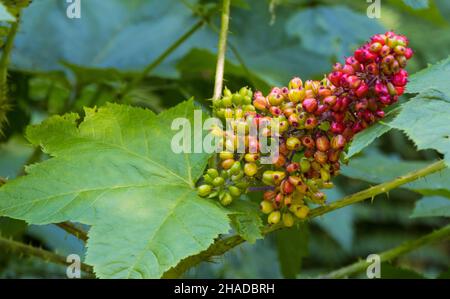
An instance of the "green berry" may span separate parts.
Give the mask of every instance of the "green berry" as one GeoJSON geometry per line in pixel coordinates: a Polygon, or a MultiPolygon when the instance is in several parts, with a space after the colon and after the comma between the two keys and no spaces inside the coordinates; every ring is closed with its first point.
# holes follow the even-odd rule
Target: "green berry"
{"type": "Polygon", "coordinates": [[[230,193],[224,193],[221,199],[220,200],[220,201],[223,206],[227,206],[231,204],[233,200],[233,198],[230,193]]]}
{"type": "Polygon", "coordinates": [[[241,194],[241,190],[235,186],[229,186],[228,189],[229,193],[234,197],[239,197],[241,194]]]}
{"type": "Polygon", "coordinates": [[[270,213],[268,217],[268,223],[271,224],[276,224],[280,221],[281,215],[280,211],[274,211],[270,213]]]}
{"type": "Polygon", "coordinates": [[[270,202],[265,200],[260,203],[260,208],[262,212],[262,213],[267,214],[271,213],[274,209],[273,204],[270,202]]]}
{"type": "Polygon", "coordinates": [[[292,214],[288,212],[284,213],[283,212],[282,219],[283,223],[285,227],[292,227],[294,224],[294,218],[292,214]]]}
{"type": "Polygon", "coordinates": [[[209,185],[206,184],[202,185],[197,188],[198,192],[198,195],[202,197],[206,197],[207,196],[211,193],[212,189],[213,188],[209,185]]]}
{"type": "Polygon", "coordinates": [[[218,173],[217,169],[211,168],[207,170],[207,173],[211,178],[215,179],[214,178],[218,177],[219,173],[218,173]]]}
{"type": "Polygon", "coordinates": [[[241,170],[241,165],[239,161],[236,161],[229,170],[229,172],[231,175],[235,175],[239,173],[241,170]]]}
{"type": "Polygon", "coordinates": [[[213,180],[212,184],[217,187],[222,186],[225,182],[224,178],[220,177],[217,177],[213,180]]]}

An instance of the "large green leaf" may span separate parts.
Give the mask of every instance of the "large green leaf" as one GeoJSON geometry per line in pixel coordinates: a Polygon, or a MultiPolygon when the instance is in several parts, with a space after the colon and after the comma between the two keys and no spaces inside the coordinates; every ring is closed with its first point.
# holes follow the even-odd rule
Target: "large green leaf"
{"type": "Polygon", "coordinates": [[[209,154],[174,154],[171,149],[171,140],[175,132],[171,131],[171,123],[176,118],[185,117],[193,124],[195,106],[191,99],[159,115],[143,109],[111,104],[98,109],[85,109],[85,119],[77,126],[80,117],[75,114],[52,117],[39,126],[30,127],[27,132],[29,140],[36,145],[41,145],[44,151],[54,157],[28,168],[28,175],[9,182],[0,189],[0,214],[27,221],[34,224],[45,224],[70,220],[90,225],[86,263],[93,265],[97,275],[102,278],[157,278],[184,258],[207,248],[219,234],[229,232],[229,221],[226,212],[214,203],[197,197],[193,182],[202,174],[209,154]]]}
{"type": "MultiPolygon", "coordinates": [[[[390,157],[375,153],[372,153],[366,156],[351,159],[348,165],[343,165],[342,170],[342,174],[348,177],[374,183],[381,183],[389,181],[413,171],[423,168],[432,163],[431,162],[419,161],[403,161],[394,157],[390,157]]],[[[425,177],[404,185],[402,187],[427,195],[441,195],[450,197],[450,187],[448,183],[450,180],[450,170],[447,168],[439,172],[429,175],[425,177]]]]}
{"type": "Polygon", "coordinates": [[[410,81],[407,86],[407,92],[412,93],[420,93],[430,89],[433,89],[439,91],[448,96],[450,96],[450,86],[448,83],[448,78],[450,75],[450,57],[447,58],[425,69],[418,72],[411,76],[410,81]]]}
{"type": "Polygon", "coordinates": [[[419,150],[428,149],[434,149],[445,155],[446,164],[450,167],[450,114],[447,112],[450,111],[450,102],[443,100],[435,100],[428,97],[419,95],[401,106],[401,111],[397,117],[389,124],[391,127],[399,129],[405,132],[408,137],[413,141],[419,150]]]}
{"type": "MultiPolygon", "coordinates": [[[[342,248],[348,252],[350,252],[353,243],[354,235],[354,206],[349,206],[344,209],[340,209],[330,212],[323,216],[313,220],[316,223],[324,229],[342,248]]],[[[327,200],[329,203],[342,199],[345,195],[344,193],[337,185],[334,189],[326,190],[327,200]]]]}
{"type": "Polygon", "coordinates": [[[309,231],[306,223],[301,223],[298,227],[294,227],[287,229],[281,230],[275,233],[275,237],[281,271],[285,278],[295,278],[298,273],[300,272],[303,258],[309,255],[309,250],[308,244],[309,236],[309,231]]]}
{"type": "MultiPolygon", "coordinates": [[[[134,0],[130,1],[114,0],[105,1],[101,0],[81,1],[81,19],[69,19],[66,15],[66,5],[57,0],[40,0],[32,3],[23,13],[23,23],[16,39],[12,62],[14,67],[29,70],[58,70],[63,69],[62,61],[66,61],[84,66],[105,68],[110,67],[126,70],[133,70],[140,69],[152,61],[194,25],[198,20],[183,2],[174,0],[160,1],[134,0]]],[[[215,47],[216,41],[213,34],[204,27],[192,36],[163,62],[154,72],[159,75],[172,77],[177,75],[174,63],[196,45],[209,48],[215,47]]]]}
{"type": "Polygon", "coordinates": [[[286,25],[286,29],[289,35],[299,38],[306,49],[329,56],[335,55],[340,58],[348,54],[366,40],[371,35],[382,32],[386,29],[375,19],[371,19],[364,15],[355,12],[344,6],[337,6],[319,6],[303,10],[290,18],[286,25]]]}
{"type": "Polygon", "coordinates": [[[436,196],[426,197],[418,201],[417,200],[413,213],[412,211],[411,217],[450,217],[450,199],[444,197],[436,196]]]}
{"type": "Polygon", "coordinates": [[[264,238],[263,237],[261,230],[263,226],[260,210],[257,204],[252,202],[248,200],[238,200],[240,201],[235,201],[231,207],[233,213],[230,217],[232,226],[240,236],[250,243],[252,244],[256,242],[256,240],[264,238]]]}
{"type": "Polygon", "coordinates": [[[387,123],[391,122],[394,118],[398,112],[398,109],[394,109],[387,115],[385,119],[374,124],[365,130],[355,135],[355,136],[351,143],[345,158],[348,159],[359,153],[376,139],[383,135],[392,129],[387,123]]]}

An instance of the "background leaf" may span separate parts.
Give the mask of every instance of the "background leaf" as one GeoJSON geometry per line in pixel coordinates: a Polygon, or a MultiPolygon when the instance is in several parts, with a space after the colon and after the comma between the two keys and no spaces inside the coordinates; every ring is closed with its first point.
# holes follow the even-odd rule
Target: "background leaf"
{"type": "Polygon", "coordinates": [[[435,196],[431,197],[425,197],[418,201],[416,203],[414,210],[411,215],[411,217],[450,217],[450,199],[444,197],[435,196]]]}
{"type": "Polygon", "coordinates": [[[307,224],[303,223],[298,226],[287,229],[280,230],[275,233],[275,238],[282,275],[286,278],[295,278],[300,271],[302,263],[302,259],[309,255],[308,246],[308,240],[309,236],[307,224]]]}

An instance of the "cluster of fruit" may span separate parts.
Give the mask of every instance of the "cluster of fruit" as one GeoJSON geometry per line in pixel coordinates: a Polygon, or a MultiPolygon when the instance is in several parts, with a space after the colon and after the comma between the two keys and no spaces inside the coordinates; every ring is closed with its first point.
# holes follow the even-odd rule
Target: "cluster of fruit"
{"type": "Polygon", "coordinates": [[[274,87],[266,97],[259,91],[253,93],[246,87],[233,94],[229,90],[225,90],[224,97],[213,101],[213,111],[219,118],[230,120],[232,131],[225,131],[218,129],[216,134],[223,137],[224,151],[219,154],[217,166],[208,169],[198,190],[200,196],[213,198],[218,197],[224,205],[230,204],[233,199],[250,190],[265,190],[260,207],[263,213],[268,214],[268,224],[275,224],[282,221],[285,226],[293,226],[295,217],[302,219],[306,218],[309,212],[308,203],[325,204],[326,196],[321,190],[334,187],[331,178],[339,173],[341,152],[345,151],[353,136],[384,116],[384,108],[396,102],[404,90],[407,80],[406,63],[412,56],[412,51],[408,46],[408,38],[391,32],[373,36],[369,42],[355,51],[353,56],[347,58],[344,65],[337,63],[330,74],[320,81],[308,80],[304,82],[299,78],[292,79],[287,87],[274,87]],[[279,144],[279,152],[270,164],[264,164],[259,161],[265,155],[258,151],[261,146],[259,138],[248,133],[251,123],[262,130],[262,135],[279,144]],[[241,143],[244,152],[236,151],[241,143]],[[242,137],[236,132],[245,132],[242,137]],[[262,127],[262,122],[270,125],[262,127]]]}

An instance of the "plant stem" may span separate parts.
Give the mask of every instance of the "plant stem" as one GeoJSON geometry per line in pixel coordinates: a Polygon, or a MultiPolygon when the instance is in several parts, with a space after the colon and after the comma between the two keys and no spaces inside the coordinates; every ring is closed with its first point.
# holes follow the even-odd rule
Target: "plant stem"
{"type": "Polygon", "coordinates": [[[227,40],[229,24],[230,10],[230,0],[223,0],[223,3],[221,17],[221,26],[219,38],[218,49],[218,55],[216,69],[215,79],[214,92],[213,99],[218,99],[221,97],[223,86],[224,67],[225,61],[225,57],[227,46],[227,40]]]}
{"type": "MultiPolygon", "coordinates": [[[[24,255],[37,257],[50,262],[61,265],[68,266],[68,264],[65,257],[61,256],[49,251],[39,248],[28,245],[12,240],[7,239],[0,237],[0,247],[13,252],[19,253],[24,255]]],[[[87,273],[92,274],[93,270],[91,266],[81,263],[81,270],[87,273]]]]}
{"type": "Polygon", "coordinates": [[[10,107],[8,101],[8,67],[10,60],[11,52],[14,44],[14,40],[18,30],[19,26],[20,18],[20,14],[18,14],[16,21],[12,23],[11,27],[8,33],[5,44],[3,48],[2,54],[0,58],[0,134],[2,131],[2,124],[7,121],[6,114],[10,107]]]}
{"type": "Polygon", "coordinates": [[[118,98],[123,99],[125,95],[126,95],[135,87],[142,81],[157,67],[173,52],[184,42],[198,30],[202,27],[206,20],[202,19],[196,23],[185,33],[172,44],[159,56],[152,62],[146,66],[142,72],[138,75],[119,92],[118,98]]]}
{"type": "MultiPolygon", "coordinates": [[[[450,224],[442,228],[413,241],[406,242],[399,246],[389,250],[383,252],[378,254],[380,257],[380,261],[383,262],[389,261],[397,257],[410,252],[423,246],[432,243],[445,240],[450,237],[450,224]]],[[[365,270],[371,264],[364,260],[362,260],[355,263],[324,275],[318,278],[345,278],[353,274],[356,274],[360,272],[365,270]]]]}
{"type": "Polygon", "coordinates": [[[62,223],[55,224],[68,233],[73,235],[84,242],[86,242],[88,238],[86,232],[79,228],[75,225],[69,222],[62,222],[62,223]]]}
{"type": "MultiPolygon", "coordinates": [[[[330,212],[361,201],[369,198],[373,198],[377,195],[385,193],[400,186],[444,169],[446,167],[444,161],[438,161],[419,170],[411,172],[405,175],[388,182],[377,185],[367,189],[345,197],[328,205],[311,210],[306,220],[314,218],[330,212]]],[[[165,273],[163,277],[168,278],[178,277],[190,268],[195,266],[201,262],[209,260],[213,257],[221,255],[246,241],[238,235],[233,236],[216,240],[208,249],[196,255],[187,258],[183,260],[176,266],[165,273]]],[[[276,224],[278,225],[267,226],[262,229],[262,234],[267,234],[283,228],[285,227],[281,224],[276,224]]]]}

